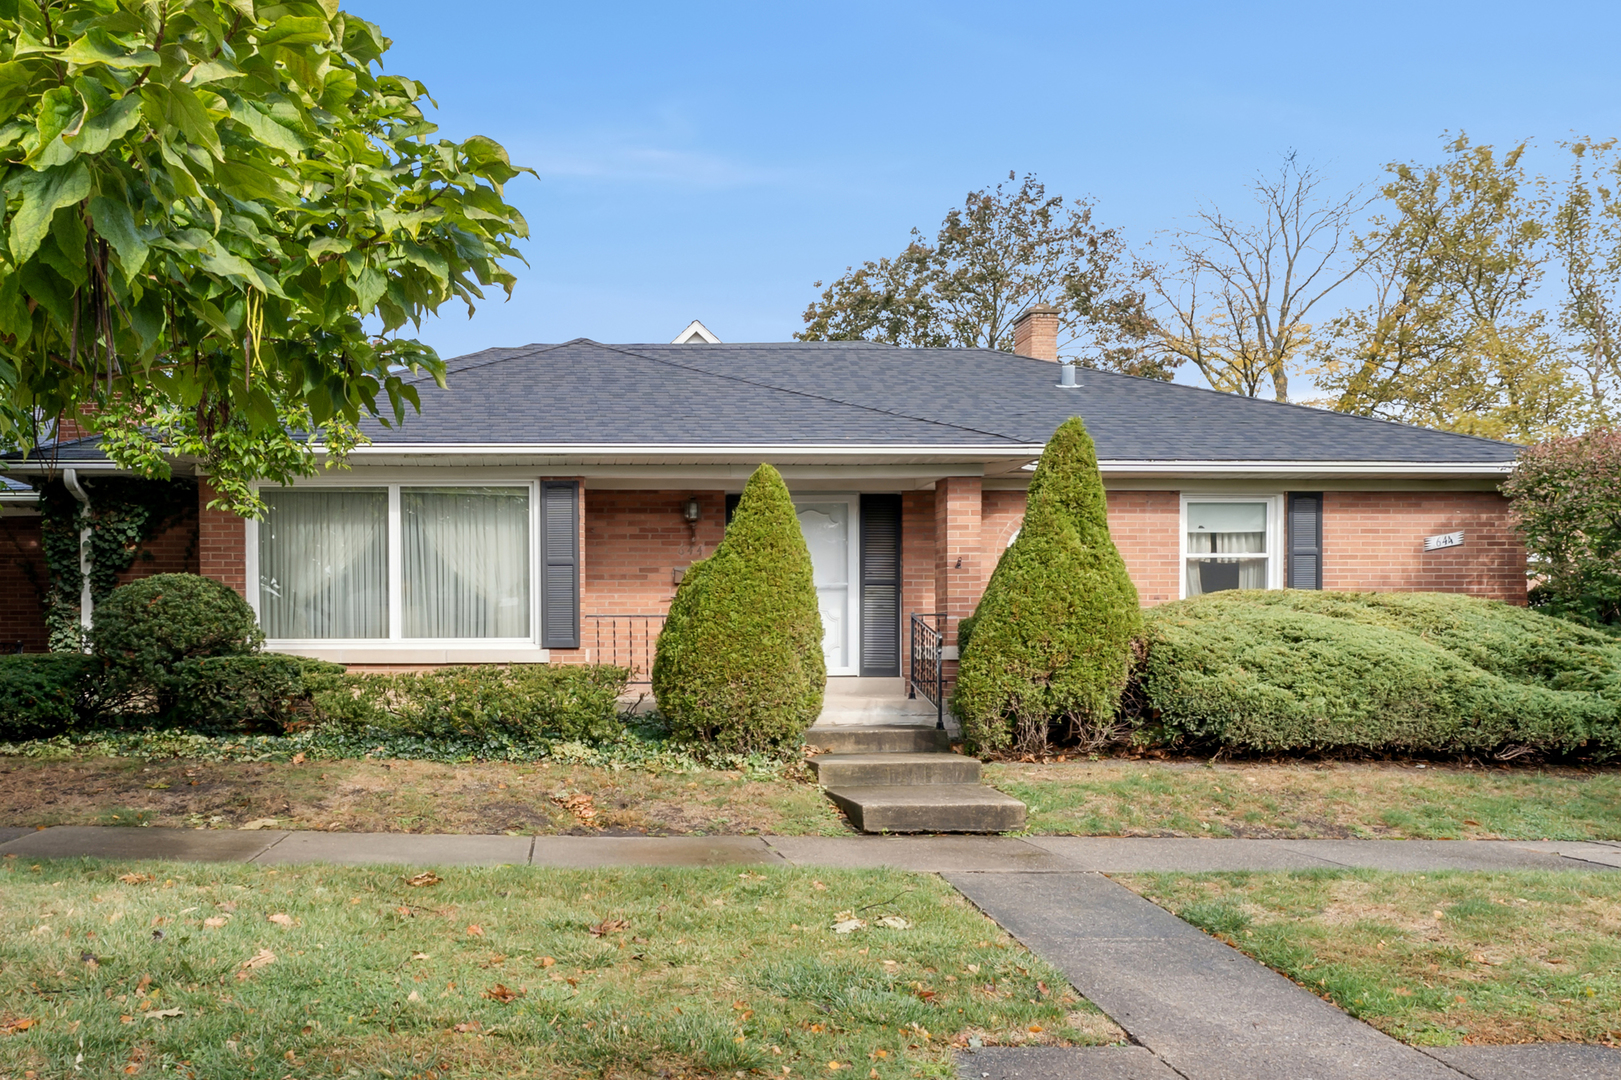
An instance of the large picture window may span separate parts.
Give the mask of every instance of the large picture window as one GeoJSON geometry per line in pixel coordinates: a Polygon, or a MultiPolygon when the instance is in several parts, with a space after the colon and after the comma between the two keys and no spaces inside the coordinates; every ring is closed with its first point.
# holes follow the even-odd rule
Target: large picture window
{"type": "Polygon", "coordinates": [[[333,488],[313,486],[262,490],[268,512],[257,526],[258,612],[268,639],[298,642],[349,641],[447,642],[454,641],[534,641],[537,619],[532,581],[537,554],[533,512],[533,486],[431,486],[392,485],[369,488],[333,488]]]}
{"type": "Polygon", "coordinates": [[[1273,555],[1276,510],[1273,499],[1242,500],[1238,499],[1204,500],[1188,497],[1184,505],[1185,529],[1185,595],[1189,597],[1233,589],[1262,589],[1274,587],[1273,555]]]}

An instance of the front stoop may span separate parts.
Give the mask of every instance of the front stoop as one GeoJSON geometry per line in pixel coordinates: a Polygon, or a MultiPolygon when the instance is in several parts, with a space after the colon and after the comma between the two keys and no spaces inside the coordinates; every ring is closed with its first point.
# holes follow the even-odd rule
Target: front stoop
{"type": "Polygon", "coordinates": [[[854,826],[864,832],[931,832],[996,833],[1022,828],[1026,818],[1025,804],[981,783],[980,761],[952,752],[945,732],[907,725],[842,726],[832,727],[818,724],[807,731],[806,742],[824,752],[809,761],[830,799],[845,812],[854,826]]]}

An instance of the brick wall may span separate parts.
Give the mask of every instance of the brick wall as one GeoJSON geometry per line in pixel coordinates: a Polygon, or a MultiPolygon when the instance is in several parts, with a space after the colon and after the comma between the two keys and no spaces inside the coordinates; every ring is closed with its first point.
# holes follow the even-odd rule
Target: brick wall
{"type": "Polygon", "coordinates": [[[1180,496],[1178,491],[1108,491],[1107,506],[1111,535],[1125,563],[1144,607],[1178,599],[1180,592],[1179,562],[1180,496]]]}
{"type": "Polygon", "coordinates": [[[244,519],[226,511],[209,509],[207,503],[215,497],[215,492],[205,480],[199,483],[199,507],[197,573],[228,585],[242,595],[247,597],[246,563],[246,533],[244,519]]]}
{"type": "Polygon", "coordinates": [[[199,522],[198,512],[195,508],[147,542],[130,566],[119,577],[119,583],[123,584],[159,573],[198,573],[200,549],[199,522]]]}
{"type": "Polygon", "coordinates": [[[1461,592],[1523,605],[1526,601],[1525,551],[1522,540],[1511,526],[1507,499],[1492,492],[1419,493],[1415,492],[1326,492],[1324,498],[1323,530],[1324,588],[1338,590],[1417,591],[1461,592]],[[1464,546],[1425,553],[1422,546],[1424,537],[1461,530],[1465,532],[1464,546]]]}
{"type": "Polygon", "coordinates": [[[43,615],[42,600],[47,577],[40,540],[40,519],[36,515],[0,518],[0,651],[11,652],[19,641],[26,652],[42,652],[47,650],[48,636],[43,615]]]}

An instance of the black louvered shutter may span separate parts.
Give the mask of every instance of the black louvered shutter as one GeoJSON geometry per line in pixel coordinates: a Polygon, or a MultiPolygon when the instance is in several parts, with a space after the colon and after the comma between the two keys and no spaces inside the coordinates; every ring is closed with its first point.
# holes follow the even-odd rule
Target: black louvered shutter
{"type": "Polygon", "coordinates": [[[900,672],[901,526],[901,497],[897,495],[862,495],[860,499],[861,675],[865,677],[898,677],[900,672]]]}
{"type": "Polygon", "coordinates": [[[1287,495],[1288,519],[1287,587],[1297,589],[1321,590],[1322,586],[1322,493],[1291,493],[1287,495]]]}
{"type": "Polygon", "coordinates": [[[542,600],[542,648],[577,649],[580,645],[578,528],[578,483],[547,481],[541,484],[542,564],[541,596],[542,600]]]}

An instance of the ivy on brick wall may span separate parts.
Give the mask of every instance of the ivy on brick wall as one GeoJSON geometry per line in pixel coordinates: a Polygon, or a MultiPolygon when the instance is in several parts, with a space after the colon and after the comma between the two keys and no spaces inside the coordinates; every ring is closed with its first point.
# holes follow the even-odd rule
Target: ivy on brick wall
{"type": "MultiPolygon", "coordinates": [[[[147,542],[198,507],[196,482],[182,479],[162,481],[127,478],[102,478],[82,481],[90,500],[91,596],[98,604],[119,585],[119,576],[133,564],[147,542]]],[[[86,524],[80,503],[60,480],[50,480],[43,485],[40,498],[42,547],[48,578],[41,591],[50,648],[54,651],[77,651],[83,647],[79,605],[84,581],[80,568],[80,533],[86,524]]]]}

